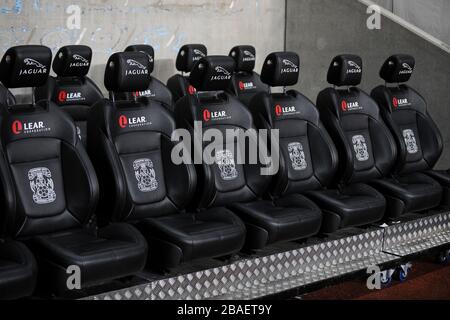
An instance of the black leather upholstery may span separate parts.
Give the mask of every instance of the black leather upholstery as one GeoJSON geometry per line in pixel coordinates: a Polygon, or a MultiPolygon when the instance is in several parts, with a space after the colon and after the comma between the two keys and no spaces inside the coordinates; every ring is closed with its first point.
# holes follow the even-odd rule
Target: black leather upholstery
{"type": "MultiPolygon", "coordinates": [[[[157,101],[164,105],[164,106],[173,113],[174,105],[172,94],[170,91],[162,82],[155,78],[151,76],[150,81],[148,88],[142,91],[120,93],[116,93],[115,96],[116,100],[133,100],[137,98],[144,97],[157,101]]],[[[140,52],[144,53],[148,56],[149,62],[149,71],[151,75],[154,69],[155,55],[153,47],[146,45],[131,45],[126,48],[124,52],[140,52]]]]}
{"type": "MultiPolygon", "coordinates": [[[[245,237],[245,226],[233,213],[223,208],[210,209],[199,212],[185,212],[194,195],[196,184],[196,174],[193,166],[187,164],[175,165],[170,157],[174,144],[170,138],[175,128],[175,123],[171,114],[162,104],[154,100],[143,98],[138,101],[113,101],[105,100],[95,105],[89,118],[88,129],[89,151],[100,177],[102,191],[101,211],[107,215],[102,220],[126,221],[138,227],[149,243],[152,264],[167,268],[175,267],[181,263],[197,259],[225,256],[237,252],[242,248],[245,237]]],[[[147,62],[144,53],[118,53],[114,67],[107,68],[105,78],[119,77],[116,83],[136,83],[126,64],[131,54],[145,66],[147,62]],[[139,60],[139,54],[145,61],[139,60]],[[113,68],[121,70],[116,73],[113,68]],[[120,80],[127,78],[127,82],[120,80]]],[[[108,89],[122,90],[120,86],[111,86],[106,83],[108,89]]]]}
{"type": "Polygon", "coordinates": [[[78,134],[84,144],[86,140],[86,122],[89,111],[92,105],[103,98],[103,95],[98,87],[87,75],[90,68],[92,56],[92,49],[86,46],[75,45],[62,47],[57,53],[53,63],[53,69],[57,76],[55,77],[49,77],[47,83],[41,87],[35,89],[35,97],[36,101],[43,100],[49,100],[53,102],[70,115],[76,123],[78,134]]]}
{"type": "MultiPolygon", "coordinates": [[[[389,131],[382,121],[377,104],[365,93],[354,86],[347,89],[341,89],[327,88],[320,93],[317,100],[317,106],[320,112],[320,117],[331,136],[337,148],[339,156],[338,179],[340,190],[339,194],[327,193],[320,194],[310,193],[315,201],[328,212],[329,226],[337,225],[331,221],[337,219],[336,214],[345,222],[358,223],[362,222],[362,215],[366,216],[365,224],[381,220],[385,214],[386,200],[379,192],[364,183],[369,183],[378,179],[382,179],[389,174],[394,164],[396,156],[395,143],[389,131]]],[[[351,55],[337,56],[332,62],[328,75],[329,82],[336,86],[351,86],[360,84],[362,73],[362,62],[359,57],[351,55]]]]}
{"type": "Polygon", "coordinates": [[[229,56],[235,60],[236,67],[233,75],[229,92],[237,97],[245,105],[249,106],[251,100],[258,92],[269,92],[269,87],[261,81],[260,77],[254,70],[256,58],[256,49],[252,46],[237,46],[231,49],[229,56]]]}
{"type": "MultiPolygon", "coordinates": [[[[422,201],[413,202],[409,201],[409,190],[404,190],[405,198],[399,195],[401,201],[410,211],[419,211],[429,209],[438,205],[442,192],[437,181],[441,183],[445,188],[446,194],[444,198],[448,198],[449,192],[446,175],[444,171],[433,173],[432,170],[443,152],[443,140],[440,132],[427,110],[427,104],[424,98],[415,90],[404,84],[398,84],[409,80],[414,70],[415,62],[413,57],[406,55],[395,55],[387,59],[380,72],[380,76],[388,83],[396,83],[398,86],[379,86],[372,91],[372,97],[377,101],[381,108],[383,117],[394,137],[399,151],[395,173],[401,184],[405,180],[414,185],[421,185],[421,188],[415,189],[415,198],[422,201]],[[420,172],[425,173],[432,172],[428,174],[438,181],[423,176],[420,172]]],[[[387,191],[396,190],[398,186],[390,185],[387,191]]]]}
{"type": "Polygon", "coordinates": [[[7,106],[16,104],[14,95],[6,88],[0,83],[0,106],[7,106]]]}
{"type": "MultiPolygon", "coordinates": [[[[215,151],[213,164],[209,165],[205,162],[198,166],[200,190],[197,204],[201,209],[226,205],[243,219],[247,228],[247,236],[246,247],[253,250],[257,250],[274,243],[305,238],[317,233],[320,229],[321,219],[321,212],[315,204],[299,195],[288,195],[282,194],[274,199],[265,197],[272,177],[260,175],[261,164],[241,164],[237,157],[237,148],[245,147],[248,155],[250,145],[258,143],[251,135],[248,144],[242,146],[235,143],[223,144],[223,149],[215,151]],[[229,164],[224,166],[223,162],[229,164]]],[[[218,130],[224,134],[227,129],[238,129],[242,130],[255,129],[251,113],[247,107],[234,97],[223,91],[228,88],[235,62],[230,57],[218,56],[212,56],[200,60],[191,73],[190,81],[199,91],[199,95],[183,97],[176,105],[177,124],[193,133],[195,121],[202,122],[204,133],[211,129],[218,130]]]]}
{"type": "MultiPolygon", "coordinates": [[[[13,106],[3,109],[0,123],[2,160],[2,175],[5,185],[3,193],[5,211],[9,213],[10,220],[8,233],[17,239],[25,241],[32,249],[39,263],[41,277],[45,287],[56,292],[63,292],[67,290],[67,268],[73,264],[81,268],[81,283],[83,288],[97,283],[132,274],[141,270],[145,266],[147,245],[138,231],[132,227],[118,224],[109,226],[98,231],[87,228],[88,221],[95,211],[99,192],[96,174],[77,135],[75,124],[71,118],[52,102],[42,100],[35,105],[13,106]],[[104,270],[103,265],[112,263],[117,264],[116,268],[104,270]]],[[[50,49],[43,47],[27,46],[12,49],[6,53],[14,56],[8,61],[16,61],[25,56],[36,61],[47,61],[44,67],[48,71],[51,58],[50,49]]],[[[42,74],[21,78],[19,73],[18,78],[10,80],[16,87],[38,85],[45,81],[42,74]]],[[[17,66],[4,67],[9,62],[3,59],[0,69],[0,73],[6,77],[12,77],[7,70],[16,70],[17,66]]]]}
{"type": "Polygon", "coordinates": [[[171,92],[173,97],[173,101],[176,103],[178,100],[186,95],[192,95],[196,93],[196,88],[189,83],[188,76],[185,75],[185,73],[190,73],[196,63],[202,58],[207,56],[207,49],[204,45],[200,44],[188,44],[181,47],[178,54],[176,61],[176,69],[182,73],[173,76],[167,81],[167,86],[171,92]]]}

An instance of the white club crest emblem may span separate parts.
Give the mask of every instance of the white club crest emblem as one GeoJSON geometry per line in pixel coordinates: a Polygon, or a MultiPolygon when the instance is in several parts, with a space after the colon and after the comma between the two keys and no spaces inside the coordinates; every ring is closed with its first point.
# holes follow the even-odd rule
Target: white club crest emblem
{"type": "Polygon", "coordinates": [[[303,146],[302,144],[298,142],[293,142],[295,143],[290,143],[288,146],[288,150],[289,154],[292,164],[293,169],[297,171],[302,171],[306,169],[308,165],[307,164],[303,146]]]}
{"type": "Polygon", "coordinates": [[[228,150],[222,150],[216,152],[216,156],[215,157],[216,163],[218,166],[221,174],[221,178],[224,180],[229,181],[236,179],[238,176],[234,159],[232,152],[228,150]]]}
{"type": "Polygon", "coordinates": [[[133,167],[138,184],[138,189],[142,192],[152,192],[158,188],[158,183],[156,179],[156,176],[154,168],[153,163],[150,159],[139,159],[133,162],[133,167]]]}
{"type": "Polygon", "coordinates": [[[407,149],[407,152],[410,154],[415,154],[419,151],[417,143],[414,132],[410,129],[407,129],[403,131],[403,135],[407,149]]]}
{"type": "Polygon", "coordinates": [[[364,136],[360,135],[355,135],[352,139],[353,146],[355,151],[357,160],[361,162],[363,162],[369,160],[369,156],[368,149],[364,136]]]}
{"type": "Polygon", "coordinates": [[[50,204],[56,200],[56,194],[54,190],[54,184],[51,172],[48,168],[42,167],[40,168],[36,168],[29,170],[28,175],[30,186],[33,193],[33,201],[37,204],[50,204]]]}

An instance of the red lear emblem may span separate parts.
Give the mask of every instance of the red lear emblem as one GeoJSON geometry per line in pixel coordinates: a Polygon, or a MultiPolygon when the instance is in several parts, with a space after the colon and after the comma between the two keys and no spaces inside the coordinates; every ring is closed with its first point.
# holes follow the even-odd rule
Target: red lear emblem
{"type": "Polygon", "coordinates": [[[243,82],[241,80],[239,83],[239,87],[242,92],[245,88],[245,86],[243,82]]]}
{"type": "Polygon", "coordinates": [[[126,127],[128,124],[128,120],[126,116],[123,115],[119,117],[119,126],[122,128],[126,128],[126,127]]]}
{"type": "Polygon", "coordinates": [[[282,116],[283,115],[283,111],[281,105],[277,105],[275,108],[275,112],[278,117],[282,116]]]}
{"type": "Polygon", "coordinates": [[[209,110],[205,109],[203,112],[203,118],[205,122],[206,122],[210,121],[211,117],[211,114],[209,110]]]}
{"type": "Polygon", "coordinates": [[[398,100],[395,96],[393,99],[393,104],[394,108],[397,108],[398,106],[398,100]]]}
{"type": "Polygon", "coordinates": [[[65,91],[60,91],[58,95],[58,101],[61,102],[65,102],[67,98],[67,92],[65,91]]]}
{"type": "Polygon", "coordinates": [[[191,84],[188,88],[188,92],[190,95],[194,95],[196,92],[196,90],[191,84]]]}
{"type": "Polygon", "coordinates": [[[344,99],[344,101],[342,101],[341,106],[342,111],[345,111],[343,112],[347,111],[347,103],[344,99]]]}
{"type": "Polygon", "coordinates": [[[12,123],[12,132],[17,135],[21,133],[22,133],[23,129],[23,126],[21,122],[17,120],[12,123]]]}

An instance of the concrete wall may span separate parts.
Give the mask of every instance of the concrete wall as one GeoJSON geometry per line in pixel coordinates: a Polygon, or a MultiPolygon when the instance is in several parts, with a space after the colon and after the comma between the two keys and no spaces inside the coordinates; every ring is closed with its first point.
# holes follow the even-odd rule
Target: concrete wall
{"type": "Polygon", "coordinates": [[[450,168],[450,114],[449,110],[450,66],[450,55],[444,51],[400,26],[383,17],[381,30],[368,30],[366,23],[368,16],[366,12],[366,6],[354,0],[287,0],[287,18],[286,43],[287,49],[298,52],[301,57],[301,81],[296,88],[315,101],[316,97],[320,90],[328,86],[326,76],[330,61],[335,55],[345,53],[354,53],[362,56],[364,63],[364,74],[362,88],[368,91],[382,83],[378,75],[379,69],[388,56],[395,53],[409,53],[416,57],[416,69],[410,84],[425,96],[429,104],[429,109],[442,132],[445,140],[445,153],[440,162],[439,167],[450,168]]]}
{"type": "Polygon", "coordinates": [[[446,0],[373,0],[377,3],[402,18],[418,27],[442,41],[448,45],[450,45],[450,1],[446,0]]]}
{"type": "Polygon", "coordinates": [[[104,64],[113,52],[121,51],[131,44],[144,43],[153,45],[156,52],[155,76],[164,81],[176,72],[174,60],[181,44],[201,42],[208,46],[210,54],[228,54],[232,46],[239,44],[252,44],[257,48],[258,66],[262,63],[263,58],[272,50],[282,50],[284,46],[285,16],[285,0],[126,0],[0,0],[0,54],[11,46],[26,44],[43,44],[49,46],[55,53],[59,47],[69,44],[83,44],[91,46],[94,52],[94,59],[91,75],[97,83],[103,84],[104,64]],[[66,21],[72,17],[66,12],[71,5],[77,5],[81,11],[81,22],[80,29],[70,30],[66,21]]]}

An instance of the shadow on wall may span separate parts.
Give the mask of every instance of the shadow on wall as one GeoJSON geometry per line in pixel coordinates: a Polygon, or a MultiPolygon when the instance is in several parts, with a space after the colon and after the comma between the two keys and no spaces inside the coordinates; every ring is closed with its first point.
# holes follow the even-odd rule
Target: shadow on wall
{"type": "Polygon", "coordinates": [[[448,168],[450,163],[450,115],[448,108],[450,81],[450,55],[446,52],[386,18],[382,18],[381,25],[381,30],[369,30],[366,23],[369,16],[366,12],[366,6],[354,0],[343,0],[339,1],[331,0],[287,0],[287,19],[286,44],[287,50],[297,51],[301,57],[301,81],[295,88],[304,93],[315,102],[318,93],[329,85],[326,81],[327,71],[332,58],[336,55],[344,53],[352,53],[360,55],[363,59],[363,77],[362,88],[369,92],[375,87],[383,82],[378,74],[382,64],[389,55],[399,53],[405,53],[413,55],[416,59],[416,69],[409,84],[420,92],[428,102],[430,113],[437,123],[442,133],[445,143],[444,154],[438,166],[442,168],[448,168]]]}

